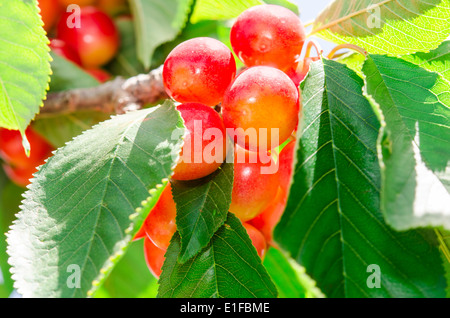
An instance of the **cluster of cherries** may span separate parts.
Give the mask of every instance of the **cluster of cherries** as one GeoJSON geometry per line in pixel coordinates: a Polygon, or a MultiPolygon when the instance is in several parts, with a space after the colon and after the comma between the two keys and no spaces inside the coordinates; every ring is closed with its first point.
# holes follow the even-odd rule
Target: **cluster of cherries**
{"type": "Polygon", "coordinates": [[[44,28],[48,34],[50,41],[50,47],[53,52],[76,64],[94,77],[100,82],[105,82],[111,78],[111,75],[101,67],[111,61],[118,51],[120,43],[120,35],[113,19],[117,15],[127,10],[127,4],[126,0],[39,0],[40,13],[44,24],[44,28]]]}
{"type": "MultiPolygon", "coordinates": [[[[285,208],[292,172],[293,158],[300,106],[300,93],[298,85],[307,73],[311,58],[300,59],[305,40],[305,30],[298,16],[286,8],[275,5],[259,5],[244,11],[233,24],[230,36],[232,50],[216,39],[203,37],[187,40],[174,48],[165,61],[163,71],[163,80],[167,93],[176,102],[186,127],[183,146],[171,180],[187,181],[207,177],[217,170],[225,160],[229,151],[234,151],[234,178],[231,204],[229,210],[239,218],[246,229],[259,256],[263,258],[269,245],[276,246],[272,236],[273,230],[285,208]],[[238,73],[233,52],[246,66],[238,73]],[[274,166],[278,168],[268,173],[261,172],[274,166]],[[253,129],[254,133],[250,139],[248,132],[253,129]],[[200,137],[200,145],[194,143],[200,137]]],[[[119,35],[112,18],[126,4],[126,0],[39,0],[44,27],[51,37],[50,49],[88,71],[102,83],[111,77],[101,67],[110,61],[117,52],[119,45],[119,35]],[[79,5],[81,9],[77,18],[64,9],[71,4],[79,5]],[[76,19],[81,23],[77,28],[76,19]]],[[[176,230],[176,209],[170,181],[134,239],[144,238],[144,252],[148,267],[155,277],[159,277],[169,243],[176,230]]],[[[22,186],[26,186],[39,165],[43,164],[54,149],[49,143],[35,132],[30,125],[26,132],[32,150],[30,158],[25,155],[22,145],[22,138],[19,132],[0,128],[0,156],[5,171],[11,180],[22,186]]]]}
{"type": "MultiPolygon", "coordinates": [[[[170,181],[183,182],[208,176],[218,169],[225,160],[228,151],[234,151],[234,177],[231,203],[229,210],[239,218],[246,229],[259,256],[263,259],[268,246],[276,246],[273,237],[273,230],[285,208],[293,167],[293,158],[300,106],[300,92],[298,85],[305,75],[304,59],[300,58],[305,40],[305,30],[298,16],[286,8],[275,5],[259,5],[244,11],[233,24],[230,36],[232,50],[216,39],[204,37],[190,39],[176,46],[167,57],[163,69],[163,81],[167,92],[174,101],[184,121],[187,132],[184,137],[184,144],[170,181]],[[245,67],[237,73],[235,55],[244,63],[245,67]],[[261,171],[272,166],[278,167],[267,174],[261,171]],[[197,136],[202,136],[200,145],[192,142],[197,136]],[[220,133],[207,134],[208,128],[220,133]],[[253,138],[249,137],[248,130],[254,131],[253,138]],[[222,159],[210,161],[208,156],[222,159]],[[212,143],[219,147],[207,147],[212,143]]],[[[176,230],[176,204],[173,199],[171,182],[169,182],[134,239],[144,238],[144,252],[148,267],[155,277],[159,277],[169,243],[176,230]]]]}
{"type": "MultiPolygon", "coordinates": [[[[115,56],[119,47],[120,40],[118,31],[112,18],[127,11],[127,0],[39,0],[38,3],[45,30],[51,38],[49,46],[52,51],[77,65],[85,70],[101,82],[106,81],[112,76],[101,67],[107,63],[115,56]],[[78,17],[76,11],[66,10],[71,5],[77,5],[80,10],[78,17]]],[[[31,148],[30,157],[26,156],[22,144],[22,135],[15,130],[0,129],[0,157],[4,171],[10,179],[19,186],[26,187],[29,183],[38,166],[42,165],[51,154],[54,149],[47,141],[34,130],[31,124],[25,132],[31,148]]]]}

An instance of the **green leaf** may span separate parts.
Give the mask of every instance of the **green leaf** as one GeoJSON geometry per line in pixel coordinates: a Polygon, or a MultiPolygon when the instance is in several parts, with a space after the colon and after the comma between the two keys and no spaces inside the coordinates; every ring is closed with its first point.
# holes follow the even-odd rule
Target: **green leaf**
{"type": "Polygon", "coordinates": [[[439,248],[441,252],[442,259],[444,266],[446,274],[445,276],[447,281],[447,293],[446,297],[449,298],[450,296],[450,231],[441,229],[437,228],[439,229],[435,229],[435,232],[438,238],[439,242],[439,248]]]}
{"type": "Polygon", "coordinates": [[[178,256],[181,250],[180,236],[176,232],[166,253],[166,260],[163,266],[159,284],[158,297],[165,298],[248,298],[260,297],[267,298],[277,296],[277,292],[254,247],[245,229],[239,220],[230,212],[227,221],[214,235],[210,243],[197,256],[182,264],[177,262],[178,256]]]}
{"type": "Polygon", "coordinates": [[[450,41],[444,41],[438,48],[428,53],[418,53],[410,55],[404,56],[402,58],[419,66],[433,72],[436,72],[443,76],[446,80],[450,82],[450,41]]]}
{"type": "Polygon", "coordinates": [[[30,122],[38,112],[47,91],[50,72],[50,60],[48,43],[38,11],[36,0],[25,1],[9,0],[3,0],[0,5],[0,40],[1,44],[0,57],[0,126],[10,129],[19,130],[23,133],[30,122]]]}
{"type": "Polygon", "coordinates": [[[55,92],[73,89],[94,87],[99,85],[99,82],[92,76],[77,65],[70,61],[52,52],[51,55],[53,60],[51,64],[52,71],[53,73],[51,77],[50,88],[50,92],[55,92]]]}
{"type": "Polygon", "coordinates": [[[297,6],[295,3],[288,0],[230,0],[226,1],[214,0],[196,0],[195,7],[190,20],[193,24],[203,20],[227,20],[235,18],[244,11],[249,8],[257,5],[266,4],[271,4],[283,6],[289,9],[298,15],[299,11],[297,6]]]}
{"type": "Polygon", "coordinates": [[[316,19],[311,33],[325,39],[339,44],[346,43],[351,43],[364,48],[370,53],[379,54],[400,55],[418,52],[427,52],[438,47],[450,35],[450,0],[419,0],[415,1],[405,0],[334,0],[316,19]]]}
{"type": "Polygon", "coordinates": [[[233,165],[232,158],[230,163],[226,162],[215,172],[211,175],[201,179],[190,181],[171,181],[173,197],[176,204],[177,210],[176,220],[177,228],[181,238],[181,249],[179,255],[179,262],[183,263],[195,255],[207,245],[214,234],[218,229],[226,221],[229,207],[231,203],[231,196],[233,184],[233,165]]]}
{"type": "Polygon", "coordinates": [[[132,242],[124,255],[114,268],[111,273],[102,285],[99,290],[95,293],[94,297],[100,297],[105,294],[109,298],[155,298],[157,294],[157,280],[150,272],[145,261],[143,249],[143,240],[137,240],[139,241],[132,242]]]}
{"type": "Polygon", "coordinates": [[[283,0],[264,0],[264,3],[269,4],[279,5],[287,8],[294,12],[297,15],[301,14],[296,3],[295,2],[297,1],[283,0]]]}
{"type": "Polygon", "coordinates": [[[253,6],[263,4],[264,2],[260,0],[230,0],[226,1],[216,0],[196,0],[195,7],[193,13],[190,20],[193,23],[203,20],[226,20],[231,19],[236,17],[245,10],[253,6]]]}
{"type": "Polygon", "coordinates": [[[179,113],[170,101],[163,105],[117,116],[94,127],[56,151],[46,164],[41,166],[24,197],[22,209],[8,234],[8,247],[15,285],[19,293],[26,297],[83,297],[92,295],[121,257],[145,218],[140,208],[142,201],[156,201],[162,185],[166,183],[181,150],[184,127],[179,113]]]}
{"type": "Polygon", "coordinates": [[[187,22],[187,16],[190,11],[193,0],[173,0],[169,1],[163,0],[130,0],[129,3],[133,17],[136,36],[138,57],[146,69],[150,68],[153,53],[158,46],[166,42],[173,40],[180,32],[187,22]]]}
{"type": "Polygon", "coordinates": [[[79,112],[64,114],[53,116],[39,116],[33,123],[33,129],[39,133],[56,148],[60,148],[75,137],[81,134],[82,132],[91,128],[95,125],[107,119],[112,115],[101,112],[87,111],[79,112]]]}
{"type": "Polygon", "coordinates": [[[279,293],[278,298],[310,298],[323,297],[322,293],[317,288],[314,281],[305,274],[305,269],[300,266],[293,260],[284,253],[276,248],[270,247],[267,252],[263,263],[276,286],[279,293]]]}
{"type": "Polygon", "coordinates": [[[380,209],[380,194],[381,180],[377,151],[377,144],[380,126],[377,115],[362,92],[363,80],[344,65],[334,61],[325,60],[312,63],[310,73],[302,84],[303,122],[298,134],[298,147],[292,185],[286,209],[275,231],[275,239],[300,265],[304,266],[308,274],[327,297],[442,297],[445,293],[445,282],[436,236],[433,231],[415,230],[399,233],[392,230],[386,223],[380,209]],[[377,265],[380,271],[380,288],[372,288],[368,281],[372,274],[370,265],[377,265]]]}
{"type": "Polygon", "coordinates": [[[398,230],[427,226],[443,226],[450,230],[450,95],[448,84],[439,74],[430,72],[416,65],[400,59],[378,55],[370,55],[362,68],[366,78],[366,91],[379,106],[382,115],[385,132],[379,150],[382,167],[382,183],[381,204],[383,212],[388,223],[398,230]]]}
{"type": "Polygon", "coordinates": [[[117,18],[115,21],[120,34],[121,43],[119,49],[112,62],[107,65],[107,69],[113,74],[122,76],[128,78],[145,72],[143,65],[137,58],[136,37],[132,19],[124,18],[117,18]]]}
{"type": "Polygon", "coordinates": [[[3,169],[0,168],[0,279],[0,298],[5,298],[9,296],[13,290],[13,280],[11,279],[10,266],[7,261],[8,260],[8,256],[6,252],[6,238],[5,234],[15,218],[14,215],[19,211],[19,207],[24,189],[10,182],[4,174],[3,169]]]}
{"type": "Polygon", "coordinates": [[[337,61],[344,64],[349,68],[355,72],[362,78],[363,76],[362,71],[362,67],[365,61],[365,56],[361,54],[357,53],[350,52],[337,59],[337,61]]]}

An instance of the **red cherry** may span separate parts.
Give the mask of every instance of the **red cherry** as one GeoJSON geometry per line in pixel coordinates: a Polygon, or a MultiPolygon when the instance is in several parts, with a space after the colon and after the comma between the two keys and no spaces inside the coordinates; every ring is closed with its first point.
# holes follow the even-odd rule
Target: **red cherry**
{"type": "Polygon", "coordinates": [[[95,5],[95,4],[97,0],[60,0],[58,1],[62,4],[61,5],[65,6],[65,7],[70,5],[73,4],[80,6],[84,6],[95,5]]]}
{"type": "Polygon", "coordinates": [[[184,138],[184,143],[180,155],[180,159],[174,169],[173,180],[190,180],[202,178],[212,173],[218,169],[224,161],[226,154],[226,132],[222,119],[218,113],[212,108],[203,104],[195,103],[185,103],[176,107],[180,112],[185,124],[187,134],[184,138]]]}
{"type": "MultiPolygon", "coordinates": [[[[3,164],[3,168],[5,172],[9,179],[17,185],[21,187],[25,187],[30,184],[30,179],[32,179],[35,172],[37,172],[37,166],[14,167],[13,166],[5,165],[4,166],[3,164]]],[[[43,160],[42,165],[44,162],[43,160]]]]}
{"type": "Polygon", "coordinates": [[[263,212],[248,222],[261,232],[264,236],[269,245],[276,246],[276,244],[273,240],[273,231],[275,227],[278,223],[284,211],[286,206],[286,202],[287,198],[285,193],[280,186],[277,193],[275,197],[263,212]]]}
{"type": "Polygon", "coordinates": [[[57,27],[57,37],[72,46],[79,55],[83,66],[87,68],[93,68],[101,66],[110,61],[115,55],[119,47],[119,33],[113,21],[110,16],[95,7],[89,6],[81,8],[79,18],[80,26],[76,27],[77,17],[71,12],[66,12],[62,15],[57,27]]]}
{"type": "Polygon", "coordinates": [[[103,83],[111,79],[111,74],[104,70],[99,68],[92,68],[90,69],[86,69],[85,71],[87,72],[95,78],[101,83],[103,83]]]}
{"type": "Polygon", "coordinates": [[[172,195],[170,182],[160,195],[160,198],[147,217],[143,225],[147,236],[157,247],[165,251],[169,245],[171,239],[176,230],[176,223],[175,219],[176,215],[176,206],[172,195]]]}
{"type": "Polygon", "coordinates": [[[265,255],[267,247],[266,241],[265,238],[261,232],[252,225],[248,223],[243,223],[243,225],[247,232],[252,242],[252,243],[256,250],[260,258],[263,259],[265,255]]]}
{"type": "Polygon", "coordinates": [[[261,66],[255,66],[245,70],[234,80],[225,93],[222,105],[222,114],[225,127],[232,129],[234,136],[234,141],[241,146],[251,151],[268,150],[280,145],[290,137],[297,125],[300,106],[299,101],[299,90],[285,73],[273,67],[261,66]]]}
{"type": "Polygon", "coordinates": [[[163,73],[163,80],[166,91],[173,99],[181,103],[196,102],[211,106],[219,104],[222,100],[225,91],[235,76],[236,70],[236,64],[232,53],[224,43],[212,38],[200,37],[185,41],[173,49],[168,56],[164,64],[163,73]]]}
{"type": "Polygon", "coordinates": [[[58,0],[39,0],[38,5],[40,9],[40,14],[42,18],[44,25],[43,27],[46,32],[49,32],[53,27],[57,21],[59,15],[61,14],[62,8],[59,3],[58,0]]]}
{"type": "Polygon", "coordinates": [[[270,203],[272,199],[276,194],[279,186],[279,178],[278,167],[272,157],[269,154],[262,159],[260,154],[254,152],[250,152],[236,145],[235,149],[234,172],[234,177],[232,195],[232,199],[229,211],[233,213],[243,222],[252,219],[262,212],[270,203]]]}
{"type": "Polygon", "coordinates": [[[306,33],[300,18],[290,10],[278,5],[269,5],[263,4],[248,9],[239,15],[232,27],[230,37],[231,44],[235,53],[242,61],[247,66],[265,65],[274,67],[284,71],[292,65],[299,59],[306,36],[306,33]]]}
{"type": "Polygon", "coordinates": [[[132,240],[132,241],[136,241],[141,239],[145,237],[146,237],[145,227],[143,226],[141,226],[141,227],[135,235],[132,240]]]}
{"type": "Polygon", "coordinates": [[[162,267],[165,260],[165,250],[159,248],[155,245],[152,242],[149,238],[145,237],[144,240],[144,256],[148,267],[153,276],[159,278],[162,272],[162,267]]]}
{"type": "Polygon", "coordinates": [[[70,46],[65,42],[59,39],[51,39],[50,43],[50,47],[53,52],[78,65],[81,66],[81,61],[80,57],[76,51],[70,46]]]}
{"type": "Polygon", "coordinates": [[[46,140],[29,127],[25,132],[31,148],[30,157],[27,157],[22,144],[22,137],[19,131],[16,130],[0,129],[0,157],[8,164],[12,166],[23,167],[35,167],[41,164],[48,157],[49,157],[54,149],[46,140]]]}

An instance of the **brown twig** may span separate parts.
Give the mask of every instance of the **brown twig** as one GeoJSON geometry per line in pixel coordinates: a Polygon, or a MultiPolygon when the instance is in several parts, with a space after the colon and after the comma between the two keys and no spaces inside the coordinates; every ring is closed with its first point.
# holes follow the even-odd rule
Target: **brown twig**
{"type": "Polygon", "coordinates": [[[49,94],[40,113],[43,115],[49,114],[73,113],[71,112],[91,110],[103,112],[120,114],[132,110],[140,109],[145,104],[157,102],[157,101],[168,97],[165,91],[162,79],[162,66],[146,74],[142,74],[126,79],[120,77],[95,87],[80,89],[76,89],[49,94]]]}

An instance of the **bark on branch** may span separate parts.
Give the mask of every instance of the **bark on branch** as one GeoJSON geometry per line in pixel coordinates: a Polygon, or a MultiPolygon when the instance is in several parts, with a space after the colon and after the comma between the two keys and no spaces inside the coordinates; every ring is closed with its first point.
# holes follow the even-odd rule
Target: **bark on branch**
{"type": "Polygon", "coordinates": [[[126,79],[119,77],[113,80],[92,88],[77,89],[49,94],[40,113],[43,114],[58,114],[89,110],[120,114],[132,110],[140,109],[143,105],[156,102],[162,99],[169,98],[165,91],[162,79],[162,66],[146,74],[142,74],[126,79]]]}

